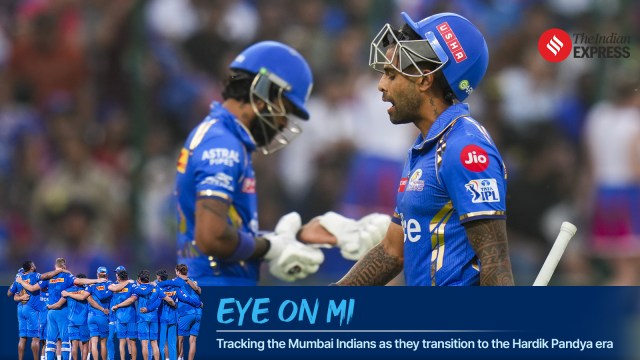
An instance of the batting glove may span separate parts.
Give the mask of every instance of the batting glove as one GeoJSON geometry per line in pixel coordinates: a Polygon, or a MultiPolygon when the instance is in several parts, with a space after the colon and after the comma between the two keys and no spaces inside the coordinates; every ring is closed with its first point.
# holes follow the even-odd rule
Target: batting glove
{"type": "Polygon", "coordinates": [[[265,255],[271,274],[282,280],[291,282],[296,280],[305,278],[309,275],[318,271],[320,265],[324,260],[324,256],[321,250],[307,246],[297,241],[296,235],[301,226],[301,219],[299,213],[293,212],[282,217],[279,221],[274,232],[263,236],[270,241],[270,249],[265,255]]]}
{"type": "Polygon", "coordinates": [[[357,221],[343,216],[334,212],[328,212],[319,218],[320,224],[329,232],[336,237],[338,246],[343,257],[350,260],[358,260],[365,255],[368,251],[379,243],[384,237],[392,219],[388,215],[377,213],[373,213],[364,217],[357,221]]]}

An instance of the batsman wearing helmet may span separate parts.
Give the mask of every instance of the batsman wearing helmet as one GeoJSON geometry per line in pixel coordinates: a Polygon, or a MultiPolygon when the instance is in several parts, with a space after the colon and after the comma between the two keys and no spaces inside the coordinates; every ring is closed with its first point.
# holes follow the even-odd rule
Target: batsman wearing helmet
{"type": "MultiPolygon", "coordinates": [[[[369,243],[379,241],[387,224],[386,216],[377,214],[360,222],[335,215],[339,218],[338,232],[345,235],[342,242],[315,221],[316,226],[301,228],[300,216],[296,213],[285,215],[278,223],[274,232],[263,235],[258,234],[256,183],[251,156],[258,149],[264,154],[271,154],[291,142],[301,131],[293,115],[304,120],[310,119],[305,105],[312,89],[312,73],[305,59],[293,48],[279,42],[265,41],[252,45],[239,54],[229,66],[231,72],[224,87],[222,103],[212,103],[210,112],[188,137],[178,159],[176,185],[178,228],[178,263],[186,263],[192,277],[201,285],[256,285],[259,278],[259,264],[262,259],[269,261],[270,272],[278,278],[289,281],[303,278],[317,271],[324,258],[322,251],[300,241],[335,244],[341,247],[348,256],[359,256],[362,248],[369,249],[369,243]],[[296,236],[302,234],[299,242],[296,236]]],[[[337,222],[329,220],[329,228],[337,222]]]]}
{"type": "Polygon", "coordinates": [[[487,45],[480,31],[464,17],[451,13],[436,14],[415,23],[407,14],[401,13],[405,24],[398,30],[386,24],[371,43],[370,66],[382,74],[378,86],[384,101],[392,104],[387,111],[392,124],[413,123],[421,132],[409,152],[399,185],[395,213],[382,242],[369,251],[336,285],[384,285],[404,269],[406,284],[416,286],[484,285],[513,285],[506,233],[506,171],[500,155],[486,130],[471,117],[468,105],[462,102],[477,88],[485,73],[489,59],[487,45]]]}

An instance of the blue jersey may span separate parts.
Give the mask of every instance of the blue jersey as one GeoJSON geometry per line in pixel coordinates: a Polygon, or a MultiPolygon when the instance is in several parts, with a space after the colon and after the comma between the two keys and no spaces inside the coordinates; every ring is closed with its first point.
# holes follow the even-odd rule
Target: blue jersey
{"type": "Polygon", "coordinates": [[[255,285],[259,277],[259,260],[250,260],[235,262],[227,262],[202,254],[195,245],[194,237],[195,219],[195,206],[197,199],[206,197],[220,200],[229,204],[228,223],[240,230],[254,236],[258,231],[257,210],[257,198],[255,192],[255,177],[250,154],[256,149],[256,145],[247,129],[230,113],[218,103],[213,103],[209,115],[191,133],[182,149],[177,165],[176,185],[178,228],[178,263],[188,264],[190,275],[207,285],[255,285]]]}
{"type": "MultiPolygon", "coordinates": [[[[120,323],[136,323],[137,321],[135,302],[130,305],[125,307],[119,308],[116,310],[115,315],[116,320],[120,323]]],[[[113,293],[113,297],[112,304],[117,305],[121,303],[127,299],[134,294],[132,289],[134,284],[128,283],[121,291],[113,293]]]]}
{"type": "MultiPolygon", "coordinates": [[[[75,276],[65,272],[62,272],[55,276],[49,280],[39,282],[41,289],[48,288],[49,298],[48,305],[52,305],[58,302],[62,296],[61,293],[62,291],[74,286],[75,276]]],[[[67,302],[61,308],[61,309],[67,307],[67,302]]]]}
{"type": "Polygon", "coordinates": [[[145,284],[138,284],[132,288],[134,294],[138,295],[138,320],[147,322],[152,321],[158,321],[158,314],[157,310],[160,304],[157,300],[160,294],[164,299],[164,293],[160,293],[155,285],[147,283],[145,284]],[[146,308],[147,312],[143,313],[139,312],[141,308],[146,308]]]}
{"type": "MultiPolygon", "coordinates": [[[[164,301],[162,301],[159,310],[159,317],[160,323],[169,324],[177,324],[177,315],[176,308],[172,307],[164,301]]],[[[175,303],[177,300],[177,288],[173,287],[162,287],[158,285],[158,287],[162,292],[165,296],[169,296],[175,303]]]]}
{"type": "MultiPolygon", "coordinates": [[[[111,304],[110,304],[113,294],[107,287],[112,284],[111,280],[106,282],[97,284],[90,285],[86,290],[100,306],[106,309],[111,309],[111,304]]],[[[89,305],[89,316],[94,316],[105,317],[108,316],[98,309],[94,308],[93,306],[89,305]]]]}
{"type": "MultiPolygon", "coordinates": [[[[25,290],[30,296],[30,297],[26,305],[29,307],[24,310],[26,311],[35,311],[37,312],[41,310],[40,294],[40,290],[32,292],[25,289],[25,290]]],[[[37,284],[40,280],[41,274],[34,272],[29,273],[21,275],[22,280],[31,285],[37,284]]]]}
{"type": "Polygon", "coordinates": [[[450,107],[439,116],[431,127],[426,138],[420,135],[409,152],[400,183],[393,221],[404,228],[404,272],[407,285],[432,286],[473,285],[479,284],[480,263],[467,238],[463,223],[479,219],[506,219],[506,170],[499,153],[485,129],[469,116],[467,104],[457,104],[450,107]]]}
{"type": "MultiPolygon", "coordinates": [[[[69,322],[69,325],[74,325],[78,326],[87,324],[88,308],[88,304],[87,300],[78,301],[69,296],[68,295],[67,300],[69,308],[69,314],[68,318],[69,322]]],[[[74,286],[68,290],[67,288],[67,292],[78,294],[82,294],[86,289],[82,286],[74,286]]]]}
{"type": "MultiPolygon", "coordinates": [[[[191,297],[199,299],[199,295],[194,291],[188,283],[180,278],[174,278],[174,279],[163,281],[158,283],[158,286],[176,291],[176,295],[179,299],[183,293],[187,297],[191,297]]],[[[202,309],[198,307],[194,307],[189,301],[178,301],[177,312],[178,317],[181,317],[185,315],[197,315],[202,313],[202,309]]]]}

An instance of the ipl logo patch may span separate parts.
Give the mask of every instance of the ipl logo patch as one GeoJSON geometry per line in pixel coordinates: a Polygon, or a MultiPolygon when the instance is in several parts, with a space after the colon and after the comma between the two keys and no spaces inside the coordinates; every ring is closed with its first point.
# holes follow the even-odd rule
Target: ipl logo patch
{"type": "Polygon", "coordinates": [[[465,187],[470,193],[472,197],[472,203],[477,203],[500,202],[500,196],[496,179],[492,178],[490,179],[482,179],[472,180],[467,183],[465,187]]]}

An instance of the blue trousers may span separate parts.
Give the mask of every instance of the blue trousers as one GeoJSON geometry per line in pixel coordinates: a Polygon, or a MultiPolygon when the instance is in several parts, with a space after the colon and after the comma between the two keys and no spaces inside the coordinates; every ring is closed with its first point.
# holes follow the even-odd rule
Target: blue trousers
{"type": "Polygon", "coordinates": [[[107,342],[107,346],[108,360],[115,360],[116,352],[115,348],[116,348],[115,344],[117,340],[116,337],[116,325],[115,321],[113,322],[109,322],[109,332],[107,342]]]}
{"type": "Polygon", "coordinates": [[[172,324],[160,323],[159,342],[160,354],[160,358],[163,359],[164,357],[164,347],[166,343],[168,345],[169,357],[170,360],[177,360],[177,324],[172,324]]]}
{"type": "Polygon", "coordinates": [[[69,315],[68,307],[63,307],[62,309],[54,310],[49,310],[47,316],[46,352],[47,360],[56,360],[56,348],[57,338],[61,339],[62,345],[62,359],[67,360],[70,358],[71,347],[68,335],[68,313],[69,315]]]}

